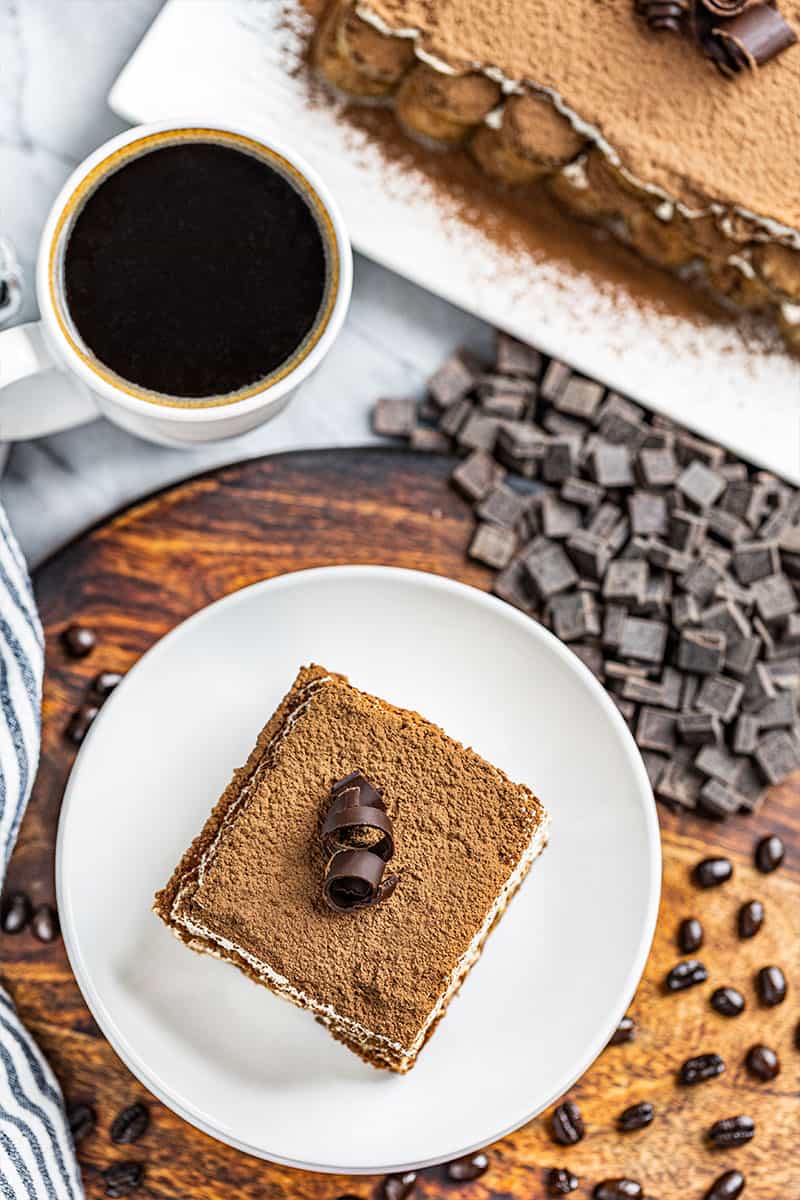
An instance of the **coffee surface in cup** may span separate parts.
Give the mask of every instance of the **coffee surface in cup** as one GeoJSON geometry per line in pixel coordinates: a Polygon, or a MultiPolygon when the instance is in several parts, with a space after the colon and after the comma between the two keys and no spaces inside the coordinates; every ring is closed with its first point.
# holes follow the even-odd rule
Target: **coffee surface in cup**
{"type": "Polygon", "coordinates": [[[66,303],[78,334],[95,357],[120,377],[142,388],[172,396],[199,400],[237,391],[266,378],[291,357],[314,326],[326,293],[326,242],[308,202],[281,172],[256,156],[219,143],[198,141],[170,145],[146,151],[103,179],[79,211],[67,242],[63,266],[66,303]]]}

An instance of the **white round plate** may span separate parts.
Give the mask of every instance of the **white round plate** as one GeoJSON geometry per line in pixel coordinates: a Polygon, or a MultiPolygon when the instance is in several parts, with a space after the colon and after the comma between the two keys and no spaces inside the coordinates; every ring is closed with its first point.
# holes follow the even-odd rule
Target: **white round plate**
{"type": "Polygon", "coordinates": [[[495,598],[440,577],[396,569],[355,566],[301,571],[246,588],[197,613],[154,646],[130,672],[103,709],[77,759],[62,808],[57,851],[58,904],[70,963],[92,1013],[117,1053],[148,1088],[185,1119],[222,1141],[264,1158],[316,1171],[385,1172],[431,1165],[486,1145],[523,1124],[562,1094],[600,1053],[635,992],[652,941],[660,888],[660,841],[652,793],[634,742],[613,703],[580,660],[538,624],[495,598]],[[224,962],[192,952],[172,936],[150,910],[153,892],[164,883],[303,663],[313,661],[349,676],[355,685],[425,715],[538,793],[552,815],[550,841],[417,1064],[407,1077],[374,1070],[333,1040],[308,1014],[271,995],[224,962]]]}

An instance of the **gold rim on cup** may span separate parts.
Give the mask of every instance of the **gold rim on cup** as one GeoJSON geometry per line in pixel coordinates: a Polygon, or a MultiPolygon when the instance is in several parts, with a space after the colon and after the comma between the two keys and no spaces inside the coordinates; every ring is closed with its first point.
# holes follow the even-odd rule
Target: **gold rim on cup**
{"type": "Polygon", "coordinates": [[[335,229],[326,208],[305,175],[287,159],[261,142],[243,135],[223,130],[197,127],[171,130],[147,135],[128,143],[103,159],[79,182],[61,211],[51,241],[48,264],[48,278],[50,299],[58,326],[70,347],[86,367],[106,383],[132,397],[158,406],[199,410],[231,405],[265,392],[292,373],[309,355],[325,332],[335,305],[339,288],[340,266],[338,244],[335,229]],[[233,393],[207,398],[182,398],[139,387],[118,375],[89,354],[74,334],[66,303],[57,279],[61,257],[60,252],[64,230],[77,214],[81,205],[108,174],[152,148],[181,142],[212,142],[229,144],[264,161],[293,181],[310,207],[320,227],[329,260],[323,304],[312,329],[288,359],[266,377],[233,393]]]}

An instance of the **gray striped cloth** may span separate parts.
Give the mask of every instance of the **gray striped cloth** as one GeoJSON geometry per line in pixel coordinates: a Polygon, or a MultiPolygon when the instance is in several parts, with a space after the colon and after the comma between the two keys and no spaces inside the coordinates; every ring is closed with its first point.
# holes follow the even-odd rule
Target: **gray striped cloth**
{"type": "MultiPolygon", "coordinates": [[[[80,1200],[84,1195],[59,1086],[45,1059],[19,1019],[14,1004],[0,981],[0,1199],[5,1200],[80,1200]]],[[[39,759],[41,694],[44,658],[42,632],[25,563],[0,506],[0,889],[29,796],[39,759]]]]}

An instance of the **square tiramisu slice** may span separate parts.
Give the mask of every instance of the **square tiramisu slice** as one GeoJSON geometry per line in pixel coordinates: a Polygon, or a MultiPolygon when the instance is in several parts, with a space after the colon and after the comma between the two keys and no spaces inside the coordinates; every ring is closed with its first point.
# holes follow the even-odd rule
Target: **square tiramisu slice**
{"type": "Polygon", "coordinates": [[[511,782],[503,773],[414,712],[402,710],[352,687],[345,678],[313,665],[300,671],[292,688],[262,732],[245,766],[238,771],[164,889],[156,895],[154,911],[191,948],[226,958],[259,983],[313,1013],[338,1040],[373,1065],[406,1073],[480,953],[485,940],[546,842],[547,812],[528,788],[511,782]]]}

